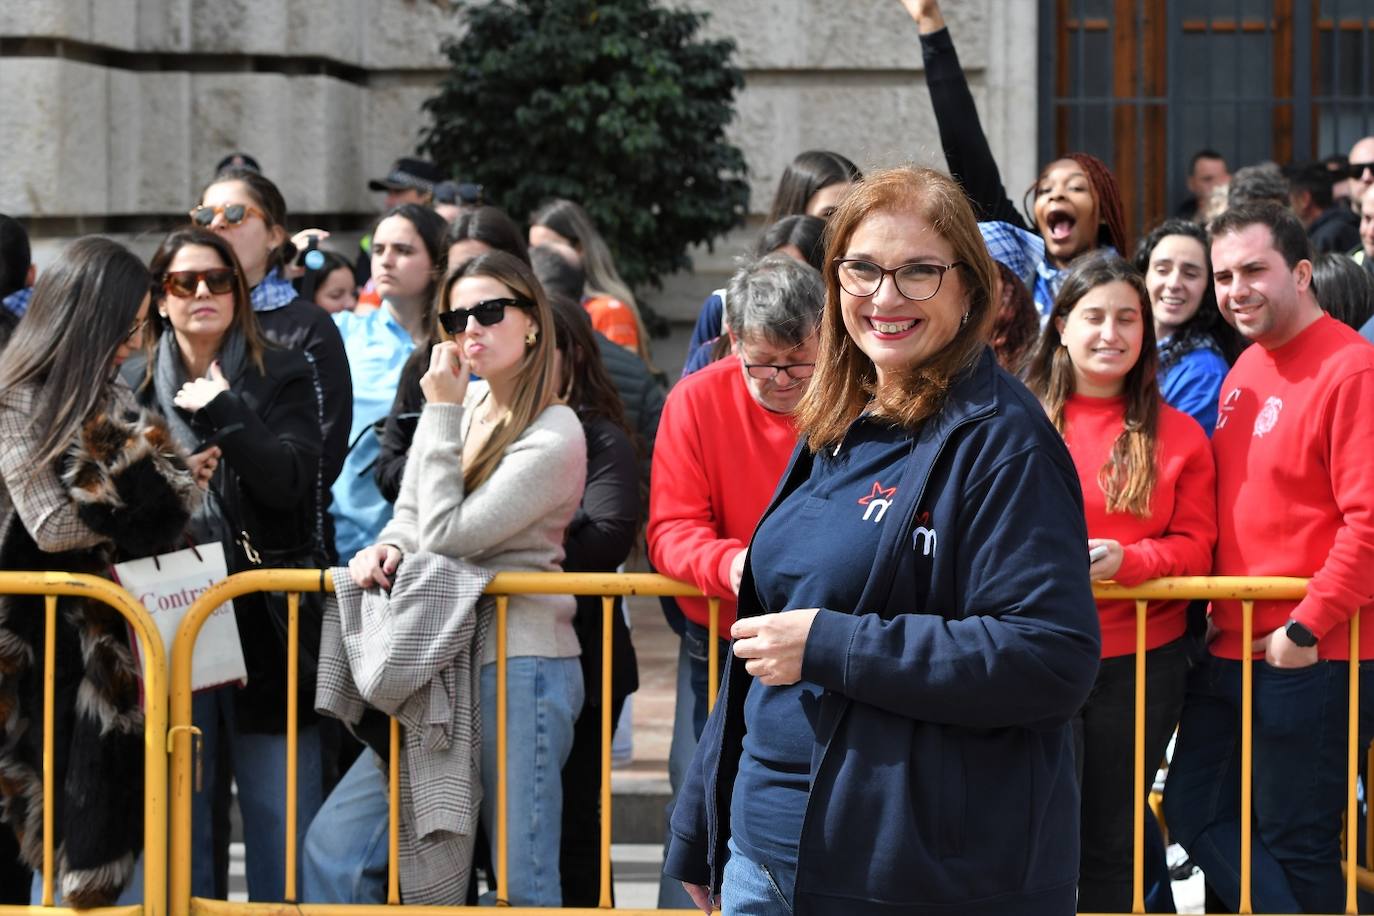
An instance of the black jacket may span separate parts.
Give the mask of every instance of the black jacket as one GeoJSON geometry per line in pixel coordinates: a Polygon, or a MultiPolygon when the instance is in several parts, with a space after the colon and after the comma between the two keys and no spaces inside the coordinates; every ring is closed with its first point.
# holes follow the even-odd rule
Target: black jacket
{"type": "MultiPolygon", "coordinates": [[[[587,477],[582,501],[565,533],[565,572],[613,572],[627,559],[635,543],[642,514],[639,469],[635,450],[624,429],[601,417],[583,417],[583,428],[587,442],[587,477]]],[[[603,626],[603,605],[600,596],[578,596],[574,625],[582,650],[581,659],[588,706],[600,706],[603,626]]],[[[617,597],[612,616],[612,700],[614,706],[638,688],[637,661],[620,601],[617,597]]]]}
{"type": "Polygon", "coordinates": [[[599,332],[594,332],[604,365],[621,399],[630,426],[641,439],[643,472],[646,479],[661,414],[666,397],[664,385],[654,376],[641,358],[626,348],[612,342],[599,332]]]}
{"type": "Polygon", "coordinates": [[[273,310],[255,312],[260,328],[267,339],[281,348],[305,353],[314,366],[321,400],[323,498],[327,507],[330,488],[340,473],[349,445],[353,400],[351,374],[341,335],[329,314],[317,305],[301,297],[284,306],[273,310]]]}
{"type": "Polygon", "coordinates": [[[1307,230],[1313,254],[1332,253],[1347,254],[1360,247],[1359,218],[1355,213],[1342,204],[1336,204],[1323,211],[1312,223],[1307,230]]]}
{"type": "MultiPolygon", "coordinates": [[[[263,354],[265,372],[260,373],[250,360],[225,391],[189,419],[200,440],[217,444],[224,453],[211,486],[235,535],[225,549],[232,573],[260,567],[323,568],[327,563],[317,536],[316,491],[321,446],[314,373],[308,360],[298,352],[269,348],[263,354]]],[[[236,700],[237,725],[242,731],[279,733],[285,730],[286,641],[286,598],[278,593],[248,595],[233,601],[249,679],[236,700]]],[[[302,595],[298,704],[302,724],[313,719],[314,686],[323,603],[311,595],[302,595]]],[[[136,391],[141,403],[156,409],[157,397],[151,381],[136,391]]],[[[141,360],[127,364],[125,372],[142,380],[141,360]]]]}

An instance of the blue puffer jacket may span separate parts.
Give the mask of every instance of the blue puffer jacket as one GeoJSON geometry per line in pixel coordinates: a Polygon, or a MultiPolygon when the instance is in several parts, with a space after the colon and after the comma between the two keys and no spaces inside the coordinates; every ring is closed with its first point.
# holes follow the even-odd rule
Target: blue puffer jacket
{"type": "MultiPolygon", "coordinates": [[[[849,608],[821,609],[809,634],[801,676],[825,689],[817,722],[810,793],[800,841],[794,913],[807,914],[1073,914],[1077,897],[1079,806],[1069,722],[1093,685],[1101,655],[1097,613],[1091,592],[1081,491],[1066,448],[1035,399],[987,353],[954,384],[944,409],[921,427],[889,513],[902,524],[885,525],[866,587],[849,608]]],[[[742,747],[745,696],[753,680],[733,654],[726,663],[722,689],[678,798],[665,873],[718,889],[729,835],[730,794],[742,747]]],[[[768,512],[810,474],[812,455],[800,445],[768,512]]],[[[824,531],[798,531],[795,549],[827,562],[827,538],[824,531]]],[[[747,564],[739,601],[741,617],[784,609],[760,607],[747,564]]]]}

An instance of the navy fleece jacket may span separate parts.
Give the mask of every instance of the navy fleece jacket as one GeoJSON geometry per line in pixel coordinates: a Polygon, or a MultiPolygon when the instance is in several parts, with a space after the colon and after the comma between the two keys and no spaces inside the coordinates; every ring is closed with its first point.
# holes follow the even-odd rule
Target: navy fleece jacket
{"type": "MultiPolygon", "coordinates": [[[[986,352],[955,382],[944,408],[916,432],[913,450],[889,511],[902,524],[885,526],[868,582],[850,606],[820,610],[808,637],[801,677],[825,688],[817,721],[810,791],[800,839],[795,914],[934,914],[1042,916],[1075,913],[1079,807],[1068,721],[1085,700],[1097,673],[1101,640],[1088,573],[1085,522],[1077,475],[1062,441],[1033,397],[986,352]]],[[[666,874],[718,889],[729,833],[730,794],[742,744],[744,698],[753,680],[732,654],[715,706],[673,811],[666,874]]],[[[808,475],[813,458],[802,442],[768,512],[808,475]]],[[[827,535],[824,531],[798,531],[795,549],[827,562],[827,535]]],[[[740,617],[786,609],[760,607],[747,564],[740,599],[740,617]]]]}

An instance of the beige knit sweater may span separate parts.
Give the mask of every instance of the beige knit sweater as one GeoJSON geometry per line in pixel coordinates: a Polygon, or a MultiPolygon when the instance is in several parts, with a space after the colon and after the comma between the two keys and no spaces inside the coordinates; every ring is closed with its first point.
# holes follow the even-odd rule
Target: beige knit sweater
{"type": "MultiPolygon", "coordinates": [[[[462,405],[425,404],[410,450],[393,518],[380,534],[377,542],[393,544],[406,553],[425,551],[452,557],[497,571],[561,571],[565,530],[581,500],[586,476],[586,445],[580,421],[569,407],[554,404],[543,411],[508,449],[492,475],[470,494],[463,491],[462,450],[475,407],[487,393],[487,383],[473,380],[462,405]]],[[[513,595],[509,601],[507,656],[574,657],[581,652],[572,624],[576,601],[569,595],[513,595]]],[[[481,663],[494,662],[496,640],[493,631],[481,663]]]]}

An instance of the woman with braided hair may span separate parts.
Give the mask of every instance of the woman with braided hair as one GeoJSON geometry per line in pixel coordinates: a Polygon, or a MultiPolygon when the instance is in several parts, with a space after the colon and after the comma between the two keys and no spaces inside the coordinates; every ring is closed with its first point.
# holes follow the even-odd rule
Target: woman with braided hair
{"type": "Polygon", "coordinates": [[[1102,247],[1122,253],[1128,253],[1124,214],[1117,182],[1107,166],[1098,158],[1083,152],[1070,153],[1047,164],[1023,198],[1024,217],[1008,196],[978,117],[968,85],[937,0],[902,0],[903,5],[918,25],[928,86],[950,174],[961,183],[981,221],[1008,223],[1000,232],[983,231],[993,258],[999,262],[1012,263],[1002,246],[1020,247],[1035,263],[1035,277],[1026,277],[1041,316],[1048,315],[1068,264],[1079,255],[1102,247]]]}

